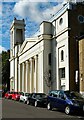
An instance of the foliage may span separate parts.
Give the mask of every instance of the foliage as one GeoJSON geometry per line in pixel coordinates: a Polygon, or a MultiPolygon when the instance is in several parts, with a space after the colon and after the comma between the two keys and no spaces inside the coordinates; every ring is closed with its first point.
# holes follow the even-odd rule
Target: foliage
{"type": "Polygon", "coordinates": [[[51,71],[50,70],[46,70],[44,73],[44,80],[47,86],[47,88],[48,86],[50,90],[51,86],[51,71]]]}
{"type": "Polygon", "coordinates": [[[10,64],[9,59],[10,55],[10,51],[8,49],[7,53],[6,51],[2,51],[2,83],[3,85],[7,85],[8,89],[9,89],[10,80],[9,76],[10,78],[10,64]]]}
{"type": "Polygon", "coordinates": [[[2,83],[2,55],[0,53],[0,87],[2,83]]]}

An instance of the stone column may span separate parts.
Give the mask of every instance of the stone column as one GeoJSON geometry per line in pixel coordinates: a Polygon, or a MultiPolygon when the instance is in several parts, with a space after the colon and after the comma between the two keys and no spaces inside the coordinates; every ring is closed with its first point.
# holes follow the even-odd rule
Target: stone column
{"type": "Polygon", "coordinates": [[[20,64],[20,78],[19,76],[20,82],[20,91],[22,91],[22,64],[20,64]]]}
{"type": "Polygon", "coordinates": [[[26,92],[26,61],[24,64],[24,92],[26,92]]]}
{"type": "Polygon", "coordinates": [[[34,68],[35,70],[34,58],[32,58],[32,92],[35,92],[34,83],[34,68]]]}
{"type": "Polygon", "coordinates": [[[21,88],[20,88],[21,76],[20,77],[21,73],[21,65],[19,63],[18,67],[19,65],[18,70],[18,75],[19,73],[18,78],[18,90],[19,92],[21,88]]]}
{"type": "Polygon", "coordinates": [[[33,67],[32,62],[32,58],[29,59],[30,63],[30,94],[32,91],[32,77],[33,79],[32,70],[32,65],[33,67]]]}
{"type": "Polygon", "coordinates": [[[18,91],[18,69],[17,58],[15,58],[15,89],[13,90],[18,91]]]}
{"type": "Polygon", "coordinates": [[[37,56],[34,57],[35,61],[35,67],[34,80],[34,87],[35,91],[33,92],[38,92],[38,65],[37,56]]]}
{"type": "Polygon", "coordinates": [[[25,63],[22,63],[22,90],[24,93],[24,77],[25,67],[25,63]]]}
{"type": "Polygon", "coordinates": [[[29,78],[28,80],[29,74],[29,64],[27,60],[26,63],[26,92],[30,92],[28,90],[29,85],[28,84],[29,78]]]}
{"type": "Polygon", "coordinates": [[[29,65],[28,70],[28,86],[27,89],[28,87],[28,92],[30,92],[30,61],[28,61],[28,67],[29,65]]]}

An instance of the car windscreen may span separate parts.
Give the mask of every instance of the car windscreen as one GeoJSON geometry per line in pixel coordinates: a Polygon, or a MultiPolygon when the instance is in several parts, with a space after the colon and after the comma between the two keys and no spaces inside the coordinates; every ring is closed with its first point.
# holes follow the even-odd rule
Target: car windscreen
{"type": "Polygon", "coordinates": [[[25,93],[25,96],[29,96],[29,93],[25,93]]]}
{"type": "Polygon", "coordinates": [[[19,95],[22,95],[23,93],[24,92],[19,92],[19,95]]]}
{"type": "Polygon", "coordinates": [[[38,94],[37,93],[36,98],[45,98],[46,96],[46,94],[38,94]]]}
{"type": "Polygon", "coordinates": [[[14,92],[14,94],[18,94],[18,92],[14,92]]]}
{"type": "Polygon", "coordinates": [[[83,99],[82,95],[80,93],[76,92],[65,92],[66,96],[70,99],[83,99]]]}

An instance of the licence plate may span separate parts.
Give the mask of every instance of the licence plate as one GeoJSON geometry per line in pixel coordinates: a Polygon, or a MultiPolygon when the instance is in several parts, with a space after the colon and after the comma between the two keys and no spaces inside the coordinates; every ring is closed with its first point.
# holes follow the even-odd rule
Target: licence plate
{"type": "Polygon", "coordinates": [[[83,106],[83,112],[84,110],[84,104],[83,106]]]}

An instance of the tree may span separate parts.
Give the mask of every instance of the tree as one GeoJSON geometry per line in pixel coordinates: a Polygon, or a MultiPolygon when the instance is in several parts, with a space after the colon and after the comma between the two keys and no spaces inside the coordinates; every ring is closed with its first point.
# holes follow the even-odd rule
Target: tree
{"type": "Polygon", "coordinates": [[[2,89],[2,55],[0,53],[0,89],[2,89]]]}
{"type": "Polygon", "coordinates": [[[44,76],[43,77],[46,84],[50,91],[51,87],[51,83],[52,85],[51,78],[51,70],[47,70],[44,72],[44,76]]]}
{"type": "Polygon", "coordinates": [[[2,51],[2,85],[7,85],[7,88],[9,91],[10,87],[10,77],[9,79],[10,75],[10,64],[9,59],[10,55],[10,51],[9,49],[6,53],[6,51],[2,51]]]}

